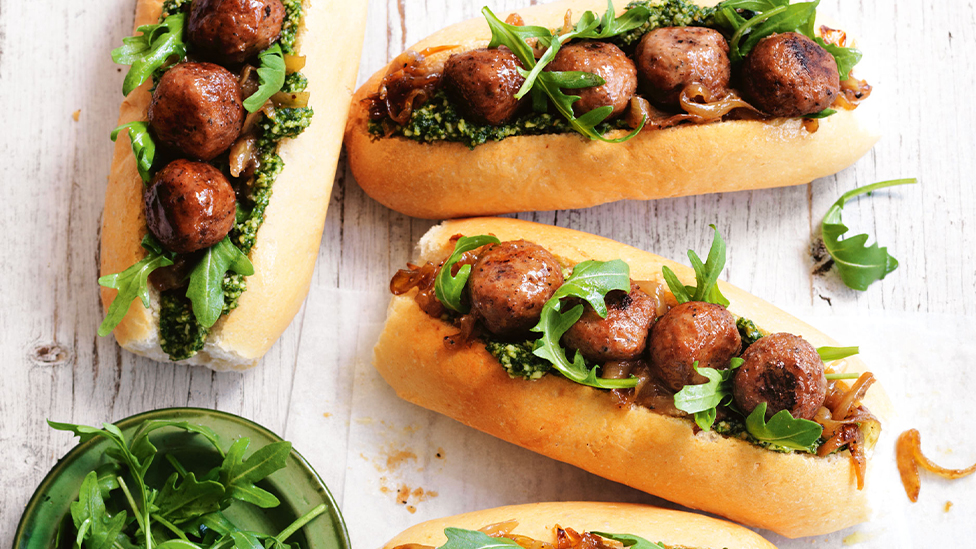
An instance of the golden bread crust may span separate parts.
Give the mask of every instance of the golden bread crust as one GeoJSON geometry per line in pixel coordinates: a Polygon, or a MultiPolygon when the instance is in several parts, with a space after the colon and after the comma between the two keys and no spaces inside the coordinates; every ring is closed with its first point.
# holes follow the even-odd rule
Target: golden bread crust
{"type": "MultiPolygon", "coordinates": [[[[771,121],[732,121],[701,125],[686,125],[658,131],[645,131],[624,144],[596,142],[575,134],[512,137],[479,145],[472,150],[457,142],[423,144],[401,137],[377,139],[368,133],[368,113],[362,100],[375,91],[389,67],[382,68],[356,92],[344,136],[350,167],[364,192],[391,209],[416,217],[438,219],[528,211],[580,208],[625,199],[651,199],[805,184],[850,166],[873,146],[879,135],[863,126],[857,111],[842,111],[821,121],[817,133],[806,132],[800,119],[775,119],[771,121]]],[[[483,17],[449,26],[409,48],[418,52],[430,46],[455,45],[459,47],[429,56],[431,63],[442,63],[450,54],[487,45],[491,33],[483,17]]],[[[560,26],[567,8],[578,14],[588,9],[602,14],[607,4],[598,0],[562,0],[518,10],[527,25],[560,26]]]]}
{"type": "Polygon", "coordinates": [[[776,549],[773,545],[754,532],[728,522],[692,513],[663,509],[646,505],[591,502],[554,502],[507,506],[468,513],[426,522],[412,527],[392,539],[382,549],[390,549],[408,543],[422,544],[438,547],[447,541],[443,529],[450,527],[476,530],[488,525],[515,519],[520,524],[511,532],[549,543],[555,543],[554,529],[556,525],[579,532],[590,531],[636,535],[652,542],[701,549],[776,549]]]}
{"type": "MultiPolygon", "coordinates": [[[[402,398],[502,439],[601,476],[693,508],[711,512],[748,525],[772,530],[789,537],[811,536],[835,531],[867,520],[870,512],[865,491],[857,491],[855,474],[847,452],[824,458],[799,453],[783,454],[765,450],[744,441],[706,432],[694,433],[692,421],[664,416],[643,408],[619,408],[609,393],[572,383],[554,374],[532,382],[511,378],[482,346],[474,344],[460,351],[446,350],[442,339],[457,332],[455,327],[424,314],[409,295],[392,298],[386,324],[374,351],[376,368],[402,398]]],[[[480,218],[447,222],[432,229],[421,239],[421,261],[441,259],[450,253],[450,235],[494,234],[502,240],[525,238],[550,250],[567,267],[588,259],[623,259],[630,265],[632,279],[662,283],[661,266],[670,266],[685,284],[695,281],[692,269],[620,243],[581,232],[511,219],[480,218]]],[[[803,336],[814,346],[837,345],[832,339],[773,306],[733,286],[719,282],[734,315],[748,317],[768,331],[784,331],[803,336]]],[[[880,418],[890,410],[882,390],[875,385],[864,402],[880,418]]],[[[866,365],[854,358],[832,364],[836,371],[864,371],[866,365]]]]}
{"type": "MultiPolygon", "coordinates": [[[[239,300],[239,307],[216,322],[204,349],[185,363],[205,365],[217,370],[242,369],[254,366],[284,331],[305,300],[318,252],[349,103],[357,73],[366,15],[366,3],[337,0],[306,0],[303,27],[299,33],[298,50],[309,60],[302,72],[309,78],[310,106],[316,111],[312,124],[299,138],[283,141],[278,150],[286,165],[274,184],[274,194],[250,257],[256,273],[246,279],[248,289],[239,300]],[[351,51],[335,52],[335,43],[351,51]],[[329,40],[312,38],[329,36],[329,40]]],[[[140,243],[146,231],[142,202],[142,186],[128,137],[121,135],[117,141],[108,183],[102,234],[101,275],[120,272],[145,256],[140,243]]],[[[151,309],[146,309],[136,300],[114,334],[122,347],[157,360],[168,360],[158,342],[158,296],[153,292],[151,309]]],[[[148,82],[123,99],[119,124],[145,119],[150,96],[148,82]]],[[[137,9],[135,27],[156,22],[162,10],[162,0],[140,0],[137,9]]],[[[102,300],[106,311],[117,291],[102,288],[102,300]]]]}

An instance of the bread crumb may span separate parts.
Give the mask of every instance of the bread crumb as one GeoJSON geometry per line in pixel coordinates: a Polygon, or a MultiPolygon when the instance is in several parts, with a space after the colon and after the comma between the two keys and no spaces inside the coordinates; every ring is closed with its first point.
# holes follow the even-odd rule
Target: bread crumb
{"type": "Polygon", "coordinates": [[[944,508],[944,512],[948,513],[953,505],[954,505],[953,502],[949,501],[946,501],[945,504],[944,508]]]}
{"type": "Polygon", "coordinates": [[[412,514],[416,513],[416,507],[412,505],[408,505],[406,508],[408,512],[409,512],[412,514]]]}
{"type": "Polygon", "coordinates": [[[328,418],[329,418],[333,415],[331,413],[325,412],[327,413],[323,413],[323,417],[328,418]]]}
{"type": "Polygon", "coordinates": [[[75,111],[74,112],[72,115],[73,120],[76,122],[78,122],[80,117],[81,111],[80,109],[75,111]]]}
{"type": "Polygon", "coordinates": [[[400,450],[387,455],[386,464],[388,470],[392,470],[397,468],[408,460],[417,460],[417,455],[411,451],[407,450],[400,450]]]}
{"type": "Polygon", "coordinates": [[[367,417],[361,417],[356,419],[356,422],[360,424],[366,425],[374,423],[374,419],[367,417]]]}
{"type": "Polygon", "coordinates": [[[874,535],[867,534],[862,531],[857,531],[843,538],[842,542],[846,546],[854,545],[866,542],[872,539],[874,535]]]}
{"type": "Polygon", "coordinates": [[[445,451],[440,447],[438,447],[436,454],[435,452],[435,457],[439,459],[444,459],[445,455],[445,451]]]}

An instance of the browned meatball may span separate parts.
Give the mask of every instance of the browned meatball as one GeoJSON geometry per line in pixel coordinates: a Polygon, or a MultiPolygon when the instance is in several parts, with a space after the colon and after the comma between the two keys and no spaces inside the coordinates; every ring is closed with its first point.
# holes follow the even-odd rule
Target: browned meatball
{"type": "Polygon", "coordinates": [[[741,338],[736,326],[735,318],[722,306],[710,303],[693,301],[677,305],[660,318],[652,328],[649,345],[649,354],[652,371],[674,391],[679,391],[686,385],[700,384],[709,381],[692,368],[697,360],[699,368],[705,367],[722,370],[728,368],[730,360],[738,354],[741,348],[741,338]]]}
{"type": "Polygon", "coordinates": [[[646,294],[632,281],[630,292],[614,291],[607,294],[605,301],[607,308],[607,317],[602,319],[589,304],[585,304],[585,309],[581,318],[563,336],[563,342],[569,349],[578,349],[586,359],[599,363],[614,361],[632,360],[638,358],[645,350],[648,333],[656,315],[657,301],[646,294]]]}
{"type": "Polygon", "coordinates": [[[243,124],[245,114],[238,78],[222,67],[209,63],[183,63],[175,66],[166,72],[155,89],[148,111],[150,123],[158,139],[166,145],[182,152],[186,156],[202,160],[210,160],[229,148],[237,138],[243,124]]]}
{"type": "Polygon", "coordinates": [[[834,57],[814,41],[800,34],[792,32],[772,35],[760,41],[743,63],[741,77],[741,88],[747,99],[756,107],[768,114],[779,117],[793,117],[817,113],[831,106],[841,90],[839,75],[834,57]]]}
{"type": "Polygon", "coordinates": [[[522,66],[516,55],[507,49],[477,49],[453,55],[445,63],[443,78],[445,90],[460,107],[465,115],[480,123],[500,125],[508,121],[518,113],[526,98],[517,101],[514,96],[526,80],[518,71],[522,66]]]}
{"type": "Polygon", "coordinates": [[[473,308],[481,317],[486,328],[493,334],[504,337],[524,336],[539,320],[543,306],[563,282],[562,272],[558,263],[549,251],[536,244],[522,240],[490,245],[482,254],[474,265],[468,283],[473,308]]]}
{"type": "Polygon", "coordinates": [[[745,361],[735,373],[733,381],[733,394],[736,406],[747,416],[762,402],[767,402],[766,420],[781,410],[788,410],[794,418],[812,419],[825,400],[826,384],[823,363],[814,347],[801,337],[785,333],[777,333],[763,337],[750,346],[742,356],[745,361]]]}
{"type": "Polygon", "coordinates": [[[187,24],[187,29],[189,41],[208,56],[218,61],[228,63],[240,63],[267,48],[279,38],[285,13],[285,8],[280,0],[194,0],[187,24]]]}
{"type": "Polygon", "coordinates": [[[581,41],[562,47],[545,70],[552,71],[578,71],[596,74],[606,80],[604,85],[587,88],[563,90],[568,94],[580,96],[580,100],[573,104],[574,113],[578,116],[600,107],[609,105],[614,107],[610,117],[616,117],[624,111],[637,88],[637,73],[634,63],[616,46],[607,42],[591,41],[581,41]]]}
{"type": "Polygon", "coordinates": [[[170,163],[156,174],[144,194],[146,218],[149,230],[166,249],[178,253],[187,253],[210,247],[224,238],[232,228],[235,222],[236,204],[235,192],[228,181],[219,170],[207,163],[180,159],[170,163]]]}
{"type": "Polygon", "coordinates": [[[731,73],[728,44],[720,32],[702,27],[667,27],[655,29],[643,37],[636,51],[636,63],[642,91],[656,105],[662,108],[676,108],[680,106],[679,98],[682,91],[688,84],[700,83],[715,95],[722,94],[727,90],[731,73]]]}

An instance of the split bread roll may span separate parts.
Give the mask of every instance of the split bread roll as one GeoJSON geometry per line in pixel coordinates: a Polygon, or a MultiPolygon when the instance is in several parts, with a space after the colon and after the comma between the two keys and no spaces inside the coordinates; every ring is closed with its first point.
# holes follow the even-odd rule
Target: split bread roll
{"type": "MultiPolygon", "coordinates": [[[[304,16],[297,42],[297,52],[308,60],[302,72],[308,79],[309,105],[316,112],[310,126],[298,138],[281,141],[278,151],[286,166],[274,183],[273,196],[249,257],[256,273],[246,278],[247,289],[239,299],[239,306],[216,322],[202,351],[182,362],[220,370],[243,369],[254,366],[281,335],[301,306],[307,294],[319,248],[341,144],[342,133],[356,79],[366,20],[366,3],[337,0],[304,1],[304,16]]],[[[123,133],[117,140],[109,178],[101,238],[101,275],[121,272],[146,256],[140,243],[147,230],[143,204],[143,186],[129,140],[123,133]]],[[[120,345],[131,352],[161,361],[170,360],[159,344],[159,293],[151,290],[152,307],[146,309],[139,299],[133,301],[124,319],[113,331],[120,345]]],[[[149,80],[126,97],[121,106],[119,124],[147,119],[151,84],[149,80]]],[[[162,0],[139,0],[134,27],[156,23],[162,11],[162,0]]],[[[116,290],[101,288],[101,299],[106,311],[116,294],[116,290]]]]}
{"type": "MultiPolygon", "coordinates": [[[[345,136],[349,162],[356,180],[368,195],[393,210],[415,217],[439,219],[529,211],[581,208],[626,199],[642,200],[805,184],[847,168],[870,149],[880,136],[861,122],[863,105],[856,110],[843,110],[821,121],[817,132],[809,133],[799,118],[729,121],[699,125],[687,124],[663,130],[645,130],[625,143],[613,144],[590,140],[576,133],[509,137],[499,141],[489,141],[472,149],[458,142],[420,143],[404,137],[378,138],[368,132],[368,110],[364,98],[376,92],[390,65],[376,72],[355,94],[345,136]]],[[[440,66],[452,54],[487,46],[492,33],[483,17],[452,25],[410,47],[418,53],[426,48],[449,45],[458,47],[428,56],[427,62],[440,66]]],[[[527,25],[559,28],[568,9],[578,18],[586,9],[601,15],[607,8],[606,0],[562,0],[517,10],[527,25]]],[[[617,138],[627,134],[617,129],[606,137],[617,138]]],[[[616,2],[620,14],[627,2],[616,2]]],[[[497,13],[503,21],[509,13],[497,13]]]]}
{"type": "MultiPolygon", "coordinates": [[[[457,335],[457,327],[423,313],[411,293],[392,297],[384,329],[375,348],[375,366],[400,397],[509,442],[682,505],[721,515],[738,522],[794,537],[824,534],[863,522],[869,519],[870,461],[866,490],[859,490],[848,450],[823,458],[803,453],[777,453],[741,440],[697,429],[693,420],[667,416],[637,406],[620,407],[610,393],[577,384],[553,373],[534,381],[510,378],[496,359],[478,341],[458,350],[445,348],[444,338],[457,335]]],[[[512,219],[480,218],[446,222],[431,229],[421,240],[418,264],[441,261],[453,251],[452,236],[493,234],[502,241],[525,239],[550,251],[564,270],[586,260],[623,260],[629,264],[631,280],[663,284],[662,266],[669,266],[684,284],[695,283],[693,269],[617,242],[577,231],[512,219]]],[[[826,335],[749,293],[720,281],[719,285],[733,315],[748,318],[765,331],[798,334],[815,347],[838,345],[826,335]]],[[[875,383],[862,403],[883,422],[891,410],[883,391],[875,383]]],[[[865,372],[867,367],[855,357],[831,363],[834,371],[865,372]]]]}
{"type": "Polygon", "coordinates": [[[445,528],[459,528],[469,530],[478,530],[487,526],[513,520],[519,524],[510,533],[525,536],[547,543],[556,544],[554,527],[571,528],[578,533],[595,531],[616,534],[628,534],[644,538],[653,543],[662,543],[669,547],[679,547],[692,549],[776,549],[772,544],[748,529],[720,520],[691,513],[670,510],[644,505],[590,502],[555,502],[507,506],[479,511],[429,521],[412,527],[393,538],[383,549],[391,549],[408,543],[439,547],[446,542],[445,528]]]}

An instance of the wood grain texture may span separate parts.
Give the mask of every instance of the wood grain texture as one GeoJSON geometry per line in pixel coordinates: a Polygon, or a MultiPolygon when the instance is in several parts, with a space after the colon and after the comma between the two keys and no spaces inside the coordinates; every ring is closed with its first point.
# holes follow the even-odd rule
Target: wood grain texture
{"type": "MultiPolygon", "coordinates": [[[[344,163],[340,163],[310,300],[258,368],[242,374],[150,362],[119,350],[112,339],[94,335],[101,318],[97,289],[98,231],[112,146],[108,136],[116,119],[124,70],[112,64],[108,52],[130,32],[134,1],[0,0],[0,98],[6,106],[0,141],[0,180],[7,200],[1,209],[0,300],[0,475],[5,495],[0,500],[0,545],[8,546],[25,503],[48,469],[73,443],[69,436],[46,428],[44,418],[94,424],[154,408],[187,405],[221,409],[253,419],[293,440],[321,472],[341,503],[362,485],[382,486],[381,474],[353,466],[365,459],[347,440],[368,431],[370,398],[391,399],[390,389],[373,385],[368,365],[350,365],[358,345],[368,344],[369,332],[341,324],[331,334],[302,329],[325,316],[344,317],[360,309],[360,293],[332,299],[334,289],[382,296],[392,272],[414,255],[413,244],[433,224],[392,212],[363,195],[344,163]]],[[[858,72],[876,87],[869,105],[884,137],[875,149],[849,170],[802,187],[643,202],[614,203],[586,210],[524,214],[517,217],[588,231],[681,261],[687,249],[705,250],[710,239],[706,225],[716,223],[729,245],[728,281],[784,308],[808,308],[819,314],[881,314],[887,311],[976,315],[976,192],[971,181],[976,171],[976,107],[969,97],[976,72],[976,8],[972,1],[847,2],[824,0],[820,8],[857,33],[867,61],[858,72]],[[846,190],[884,179],[918,176],[920,184],[862,198],[846,207],[844,220],[856,231],[872,233],[902,264],[889,278],[862,293],[845,289],[833,273],[813,276],[809,248],[824,211],[846,190]]],[[[368,28],[360,71],[360,83],[408,45],[450,23],[478,15],[482,0],[370,0],[368,28]]],[[[591,476],[565,491],[547,490],[527,475],[525,493],[575,497],[609,484],[591,476]]],[[[434,459],[429,467],[446,475],[444,485],[464,491],[468,465],[459,460],[437,467],[434,459]]],[[[545,460],[499,444],[491,447],[530,469],[547,466],[545,460]]],[[[443,433],[450,421],[413,411],[420,433],[443,433]]],[[[473,432],[448,449],[475,452],[486,442],[473,432]]],[[[494,11],[519,8],[526,0],[487,1],[494,11]]],[[[346,509],[347,517],[368,525],[369,509],[346,509]]],[[[551,468],[557,478],[579,479],[570,467],[551,468]]],[[[622,492],[628,501],[642,499],[638,493],[622,492]]]]}

